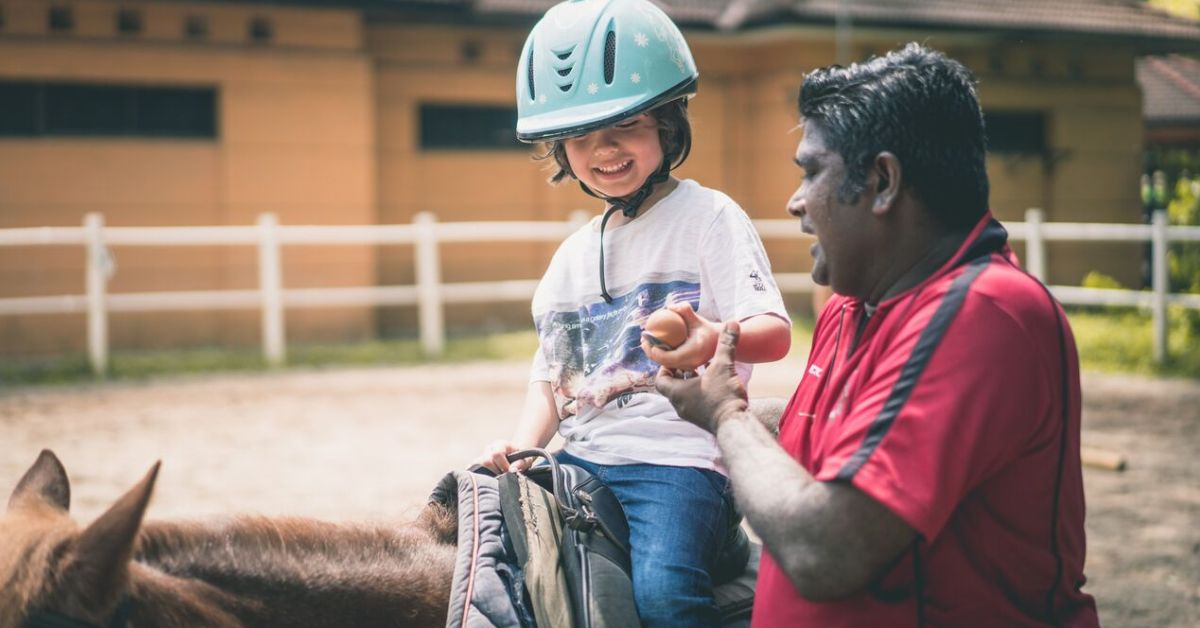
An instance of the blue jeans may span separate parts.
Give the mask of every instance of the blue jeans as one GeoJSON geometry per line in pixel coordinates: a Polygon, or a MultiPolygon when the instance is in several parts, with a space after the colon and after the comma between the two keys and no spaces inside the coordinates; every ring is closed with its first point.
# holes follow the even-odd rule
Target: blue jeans
{"type": "Polygon", "coordinates": [[[646,464],[598,465],[560,451],[555,457],[561,462],[579,466],[597,476],[611,488],[624,510],[629,523],[635,603],[643,626],[651,628],[663,626],[710,627],[720,626],[713,597],[710,573],[733,517],[727,477],[714,471],[688,467],[676,467],[646,464]]]}

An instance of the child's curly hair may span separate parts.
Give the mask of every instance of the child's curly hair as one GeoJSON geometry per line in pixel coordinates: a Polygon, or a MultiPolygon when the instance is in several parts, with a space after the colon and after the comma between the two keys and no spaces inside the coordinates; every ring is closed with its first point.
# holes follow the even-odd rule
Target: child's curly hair
{"type": "MultiPolygon", "coordinates": [[[[673,170],[683,163],[689,155],[691,146],[691,130],[687,110],[687,99],[680,98],[660,106],[650,111],[658,124],[660,143],[663,149],[664,159],[673,170]]],[[[545,151],[534,155],[534,159],[540,160],[553,158],[555,165],[550,168],[556,170],[549,180],[556,185],[566,178],[577,179],[569,164],[563,140],[554,140],[543,144],[545,151]]]]}

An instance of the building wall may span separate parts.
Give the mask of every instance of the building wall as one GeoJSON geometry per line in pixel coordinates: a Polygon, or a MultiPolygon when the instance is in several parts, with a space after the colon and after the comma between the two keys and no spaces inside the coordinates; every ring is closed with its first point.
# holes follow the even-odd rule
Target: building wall
{"type": "MultiPolygon", "coordinates": [[[[514,74],[525,28],[386,23],[363,24],[356,12],[196,3],[75,2],[78,24],[72,35],[45,35],[46,1],[0,0],[6,19],[0,34],[0,78],[207,85],[219,88],[220,121],[217,141],[0,139],[0,226],[77,225],[87,211],[102,210],[113,225],[250,224],[260,211],[276,211],[284,224],[408,223],[418,211],[433,211],[440,220],[563,220],[579,208],[597,214],[601,205],[573,185],[547,186],[548,166],[520,150],[422,150],[419,138],[421,104],[483,104],[512,106],[514,74]],[[134,37],[113,34],[116,7],[139,7],[147,17],[144,34],[134,37]],[[185,17],[207,15],[213,33],[203,42],[186,41],[180,34],[185,17]],[[247,43],[247,22],[265,15],[276,27],[271,44],[247,43]]],[[[969,65],[981,78],[980,97],[987,111],[1038,111],[1045,115],[1048,151],[1035,155],[991,155],[992,208],[1002,220],[1021,220],[1026,207],[1042,207],[1050,220],[1138,222],[1141,214],[1136,188],[1141,147],[1140,98],[1133,76],[1133,51],[1110,46],[1007,44],[982,37],[855,31],[854,58],[881,53],[908,39],[921,39],[969,65]]],[[[791,161],[797,141],[796,91],[805,72],[836,61],[833,35],[819,28],[790,28],[741,34],[687,33],[701,71],[700,94],[690,103],[695,140],[691,158],[676,174],[728,192],[755,218],[788,218],[782,207],[801,177],[791,161]]],[[[119,270],[110,288],[114,291],[251,288],[256,280],[253,250],[116,249],[119,270]]],[[[289,287],[412,283],[411,247],[293,247],[285,249],[285,284],[289,287]]],[[[251,312],[112,316],[114,348],[184,344],[255,344],[259,317],[251,312]]],[[[0,249],[0,296],[83,293],[80,250],[0,249]]],[[[541,276],[555,243],[445,246],[442,259],[444,281],[531,279],[541,276]]],[[[290,342],[416,333],[414,308],[290,310],[287,317],[290,342]]],[[[1048,250],[1052,282],[1075,283],[1090,269],[1101,270],[1132,286],[1140,284],[1140,246],[1060,244],[1048,250]]],[[[77,351],[84,346],[81,316],[0,317],[0,354],[77,351]]],[[[529,321],[527,303],[456,308],[447,314],[451,330],[526,326],[529,321]]],[[[811,265],[806,242],[766,241],[776,271],[801,272],[811,265]]]]}
{"type": "MultiPolygon", "coordinates": [[[[1047,221],[1072,222],[1143,222],[1139,186],[1143,139],[1141,95],[1134,76],[1134,51],[1117,46],[1061,46],[1046,45],[969,51],[962,58],[979,73],[981,100],[985,110],[1036,110],[1046,113],[1048,153],[1034,156],[992,155],[988,164],[993,212],[1003,220],[1022,220],[1025,208],[1042,207],[1047,221]]],[[[1097,243],[1051,243],[1046,250],[1050,283],[1077,285],[1089,271],[1096,270],[1115,277],[1129,288],[1141,287],[1143,254],[1141,244],[1097,243]]]]}
{"type": "MultiPolygon", "coordinates": [[[[102,211],[109,225],[252,225],[260,212],[274,211],[285,224],[365,224],[376,220],[374,78],[370,61],[363,53],[361,20],[355,12],[185,3],[75,1],[52,4],[73,9],[76,27],[67,33],[47,34],[47,12],[52,3],[37,0],[1,1],[5,22],[0,32],[0,80],[62,81],[128,85],[216,87],[217,93],[217,139],[185,140],[129,138],[0,138],[0,227],[80,225],[86,212],[102,211]],[[143,13],[144,31],[137,35],[117,35],[115,25],[117,8],[135,8],[143,13]],[[247,34],[251,18],[266,18],[274,29],[269,43],[251,43],[247,34]],[[208,20],[210,36],[199,40],[185,39],[183,23],[191,15],[208,20]]],[[[257,284],[256,253],[247,247],[155,248],[114,247],[118,271],[110,285],[111,292],[252,288],[257,284]]],[[[115,348],[144,348],[177,345],[257,343],[259,314],[252,312],[112,314],[111,339],[115,348]]],[[[83,293],[82,252],[76,247],[0,248],[0,297],[83,293]]],[[[283,281],[288,286],[370,285],[374,280],[374,251],[360,247],[286,249],[283,281]]],[[[82,315],[0,316],[0,355],[80,351],[85,346],[82,315]]],[[[373,333],[370,309],[289,311],[288,330],[294,337],[361,338],[373,333]]]]}

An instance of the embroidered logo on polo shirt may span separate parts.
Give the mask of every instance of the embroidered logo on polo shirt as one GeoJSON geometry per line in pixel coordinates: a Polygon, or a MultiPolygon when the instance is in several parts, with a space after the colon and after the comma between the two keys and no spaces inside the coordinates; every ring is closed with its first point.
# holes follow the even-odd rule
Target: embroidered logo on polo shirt
{"type": "Polygon", "coordinates": [[[815,377],[820,378],[823,373],[823,369],[817,365],[813,363],[808,370],[808,373],[815,377]]]}

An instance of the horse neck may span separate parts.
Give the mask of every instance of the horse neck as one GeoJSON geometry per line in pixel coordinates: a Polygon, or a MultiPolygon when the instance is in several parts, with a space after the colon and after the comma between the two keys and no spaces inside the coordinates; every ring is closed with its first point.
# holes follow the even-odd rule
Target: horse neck
{"type": "Polygon", "coordinates": [[[147,523],[139,539],[131,576],[132,619],[135,625],[181,626],[185,625],[394,626],[430,626],[444,624],[454,561],[454,546],[436,542],[426,530],[412,525],[388,527],[328,523],[296,519],[242,518],[219,523],[147,523]]]}

